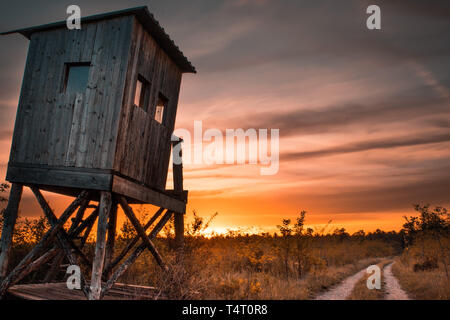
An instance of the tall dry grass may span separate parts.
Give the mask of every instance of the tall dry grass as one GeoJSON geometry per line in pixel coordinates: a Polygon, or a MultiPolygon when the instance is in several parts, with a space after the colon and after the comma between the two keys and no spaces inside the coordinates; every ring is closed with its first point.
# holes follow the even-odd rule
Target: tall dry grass
{"type": "Polygon", "coordinates": [[[152,257],[147,253],[125,273],[121,280],[123,282],[156,286],[160,291],[158,297],[173,299],[310,299],[320,292],[339,282],[344,278],[371,264],[379,262],[379,257],[394,255],[397,249],[393,245],[381,240],[363,240],[350,237],[346,239],[338,239],[332,236],[311,236],[308,240],[307,256],[309,267],[300,277],[297,266],[298,261],[295,254],[289,255],[287,261],[287,274],[285,261],[279,256],[288,242],[292,250],[297,245],[294,237],[289,238],[275,237],[267,235],[254,235],[252,236],[220,237],[209,238],[199,237],[187,237],[185,249],[183,253],[172,250],[167,239],[158,239],[157,244],[168,263],[171,271],[167,273],[158,268],[153,261],[152,257]]]}
{"type": "MultiPolygon", "coordinates": [[[[285,224],[286,229],[292,228],[291,232],[285,232],[283,236],[276,234],[245,235],[232,232],[226,235],[219,235],[209,238],[203,237],[202,232],[210,221],[205,222],[194,213],[192,222],[187,224],[184,251],[176,250],[174,244],[173,223],[167,226],[161,236],[153,241],[169,266],[169,272],[165,272],[160,269],[149,252],[145,251],[118,281],[126,283],[156,287],[156,299],[309,299],[350,275],[371,264],[377,263],[379,258],[393,255],[400,250],[401,237],[396,233],[379,231],[368,234],[359,232],[351,236],[342,229],[326,234],[303,229],[303,219],[297,220],[295,225],[285,224]]],[[[48,227],[41,218],[33,222],[20,221],[16,230],[11,268],[19,261],[39,239],[48,227]]],[[[135,234],[128,221],[122,226],[115,248],[116,253],[120,252],[135,234]]],[[[41,282],[50,266],[46,265],[33,275],[25,278],[24,282],[41,282]]],[[[94,243],[92,238],[82,249],[87,256],[94,256],[94,243]]],[[[148,213],[137,210],[140,220],[145,221],[148,217],[148,213]]],[[[62,267],[56,281],[64,281],[65,271],[62,267]]],[[[84,273],[88,278],[90,269],[82,267],[84,273]]]]}
{"type": "Polygon", "coordinates": [[[450,280],[446,273],[442,253],[442,245],[448,253],[450,246],[450,238],[442,238],[439,244],[437,240],[430,237],[422,237],[417,239],[413,245],[409,246],[397,260],[392,269],[393,273],[397,278],[402,288],[407,291],[410,296],[415,299],[426,300],[450,300],[450,280]]]}

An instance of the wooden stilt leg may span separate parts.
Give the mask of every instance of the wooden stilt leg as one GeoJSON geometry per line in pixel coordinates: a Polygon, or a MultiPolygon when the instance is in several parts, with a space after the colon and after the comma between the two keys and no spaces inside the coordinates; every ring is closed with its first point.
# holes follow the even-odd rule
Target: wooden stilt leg
{"type": "Polygon", "coordinates": [[[175,239],[177,248],[183,248],[184,244],[184,214],[182,213],[174,213],[174,217],[175,235],[175,239]]]}
{"type": "Polygon", "coordinates": [[[108,235],[107,239],[105,257],[105,265],[104,263],[105,268],[104,277],[109,277],[111,272],[107,270],[106,271],[106,266],[110,265],[113,258],[116,232],[117,220],[117,213],[118,205],[117,201],[113,199],[112,204],[111,212],[109,217],[107,231],[108,235]],[[107,272],[108,274],[105,273],[107,272]]]}
{"type": "Polygon", "coordinates": [[[6,275],[7,270],[8,266],[9,256],[13,238],[14,227],[17,219],[18,213],[19,204],[21,199],[23,189],[23,185],[19,184],[13,183],[11,188],[10,195],[7,206],[4,212],[4,220],[1,239],[0,250],[0,283],[6,275]]]}
{"type": "MultiPolygon", "coordinates": [[[[179,249],[183,247],[184,243],[184,212],[175,212],[174,215],[175,239],[176,245],[179,249]]],[[[173,176],[174,190],[176,194],[181,195],[183,192],[183,167],[181,163],[177,163],[174,160],[173,164],[173,176]]],[[[181,144],[181,140],[179,141],[174,141],[173,144],[174,159],[177,156],[182,157],[181,144]]]]}
{"type": "Polygon", "coordinates": [[[96,243],[95,250],[95,255],[92,268],[91,284],[89,298],[91,300],[99,300],[100,298],[102,287],[101,288],[102,273],[104,264],[106,247],[106,234],[108,222],[108,217],[110,213],[112,204],[112,200],[111,193],[109,192],[102,191],[101,194],[99,206],[99,212],[96,243]]]}

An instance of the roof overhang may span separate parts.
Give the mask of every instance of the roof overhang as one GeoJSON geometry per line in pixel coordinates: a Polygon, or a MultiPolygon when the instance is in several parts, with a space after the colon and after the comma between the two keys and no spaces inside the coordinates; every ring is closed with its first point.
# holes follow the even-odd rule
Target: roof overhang
{"type": "MultiPolygon", "coordinates": [[[[134,15],[144,27],[152,36],[158,44],[168,55],[184,73],[196,73],[195,67],[191,63],[184,55],[179,48],[160,25],[159,23],[149,11],[146,6],[143,6],[121,10],[84,17],[81,18],[81,23],[93,22],[105,19],[109,19],[122,16],[134,15]]],[[[0,35],[6,35],[14,33],[19,33],[29,39],[33,33],[43,31],[64,27],[66,27],[66,20],[32,27],[13,30],[0,33],[0,35]]]]}

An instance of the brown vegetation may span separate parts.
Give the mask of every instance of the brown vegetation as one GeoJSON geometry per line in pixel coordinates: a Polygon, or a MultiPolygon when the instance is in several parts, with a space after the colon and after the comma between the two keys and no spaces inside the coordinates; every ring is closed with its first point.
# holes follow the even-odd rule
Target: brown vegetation
{"type": "Polygon", "coordinates": [[[415,209],[420,216],[407,218],[404,226],[406,247],[401,256],[393,266],[393,273],[397,277],[402,288],[408,292],[413,299],[442,299],[446,300],[450,299],[450,283],[448,266],[449,260],[448,254],[450,250],[450,225],[449,214],[445,208],[437,207],[431,211],[429,205],[422,206],[416,205],[415,209]]]}
{"type": "Polygon", "coordinates": [[[194,216],[194,221],[187,226],[186,244],[183,254],[172,250],[173,239],[169,230],[165,238],[158,238],[157,244],[171,267],[169,275],[157,268],[150,255],[146,254],[123,277],[122,281],[132,283],[152,285],[160,289],[160,296],[175,299],[195,298],[200,299],[307,299],[339,282],[344,278],[369,265],[377,262],[377,258],[393,255],[399,250],[401,237],[395,233],[386,233],[379,230],[375,233],[350,235],[343,230],[325,234],[312,230],[304,230],[303,225],[305,214],[303,211],[293,225],[287,218],[279,227],[280,234],[263,234],[255,235],[237,234],[219,235],[209,238],[202,236],[201,231],[204,226],[201,218],[194,216]],[[148,269],[156,271],[148,273],[148,269]]]}
{"type": "MultiPolygon", "coordinates": [[[[186,226],[185,248],[181,251],[176,249],[172,222],[165,227],[163,234],[154,241],[169,267],[169,271],[162,271],[149,253],[144,253],[118,281],[127,283],[157,287],[157,299],[309,299],[369,265],[379,263],[382,258],[402,254],[394,266],[394,272],[400,281],[402,287],[416,298],[446,299],[450,298],[448,278],[446,274],[449,244],[448,229],[448,216],[445,209],[440,209],[439,214],[424,207],[415,207],[422,214],[421,218],[409,218],[401,232],[385,232],[380,230],[370,233],[360,231],[350,235],[343,228],[330,232],[325,229],[315,230],[304,227],[306,212],[301,212],[293,223],[288,219],[283,219],[278,228],[279,232],[273,234],[265,233],[254,235],[233,232],[223,235],[205,237],[203,232],[216,214],[206,222],[194,212],[186,226]]],[[[49,226],[43,217],[35,220],[19,219],[14,235],[13,254],[10,267],[17,263],[40,239],[49,226]]],[[[351,299],[381,299],[383,292],[376,290],[367,291],[364,276],[351,295],[351,299]]],[[[126,221],[120,228],[116,244],[116,253],[120,252],[135,235],[130,223],[126,221]]],[[[45,278],[49,266],[45,266],[32,276],[25,277],[22,282],[39,282],[45,278]]],[[[146,206],[134,208],[141,220],[145,221],[148,214],[146,206]]],[[[86,255],[92,257],[94,245],[92,239],[82,248],[86,255]]],[[[65,276],[65,269],[61,268],[55,281],[62,281],[65,276]]]]}

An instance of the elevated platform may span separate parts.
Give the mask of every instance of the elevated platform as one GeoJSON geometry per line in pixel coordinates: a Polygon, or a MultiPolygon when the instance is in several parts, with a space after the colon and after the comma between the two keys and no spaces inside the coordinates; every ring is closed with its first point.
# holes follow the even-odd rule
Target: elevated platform
{"type": "MultiPolygon", "coordinates": [[[[86,298],[81,290],[71,290],[67,288],[66,283],[28,284],[15,285],[9,288],[5,299],[18,300],[86,300],[86,298]]],[[[120,283],[116,283],[103,298],[105,300],[153,300],[157,297],[158,291],[153,287],[132,285],[128,285],[120,283]]]]}
{"type": "MultiPolygon", "coordinates": [[[[20,183],[26,185],[31,184],[35,185],[44,190],[76,197],[82,190],[86,189],[94,191],[110,191],[125,196],[130,204],[135,203],[149,203],[172,210],[175,212],[185,212],[187,199],[187,191],[185,190],[178,194],[171,190],[159,190],[142,184],[129,178],[123,176],[112,170],[63,167],[56,167],[44,165],[16,164],[9,163],[6,180],[12,183],[20,183]]],[[[99,196],[99,192],[93,193],[93,200],[98,200],[99,196]]]]}

